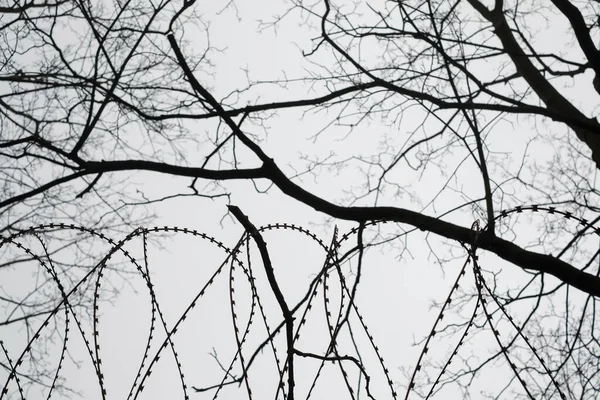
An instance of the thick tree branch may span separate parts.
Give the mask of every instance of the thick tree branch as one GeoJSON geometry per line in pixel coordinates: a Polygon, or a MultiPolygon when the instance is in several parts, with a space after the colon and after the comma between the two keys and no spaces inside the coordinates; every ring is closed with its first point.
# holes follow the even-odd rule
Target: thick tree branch
{"type": "Polygon", "coordinates": [[[180,166],[164,163],[142,160],[120,160],[114,161],[87,162],[85,166],[86,174],[91,174],[122,171],[152,171],[177,176],[217,180],[250,179],[266,178],[263,168],[222,170],[213,170],[204,168],[180,166]]]}
{"type": "Polygon", "coordinates": [[[266,243],[260,233],[243,212],[236,205],[228,205],[229,210],[242,225],[245,229],[252,237],[256,243],[260,253],[268,280],[271,288],[281,309],[285,323],[287,343],[288,384],[288,400],[294,400],[294,394],[294,331],[293,316],[276,279],[273,268],[267,248],[266,243]]]}
{"type": "MultiPolygon", "coordinates": [[[[217,171],[191,167],[185,167],[142,160],[87,162],[86,168],[73,174],[54,180],[26,193],[1,200],[0,207],[5,207],[44,192],[51,188],[87,175],[123,171],[152,171],[177,176],[193,177],[216,180],[251,179],[264,178],[270,180],[284,193],[318,211],[340,219],[361,222],[376,220],[383,220],[409,224],[421,230],[433,233],[452,240],[468,243],[471,237],[471,230],[445,221],[406,209],[394,207],[350,207],[338,206],[307,191],[290,180],[285,175],[272,159],[265,155],[267,160],[261,168],[217,171]]],[[[584,272],[561,260],[551,256],[526,250],[506,240],[487,233],[482,233],[480,239],[480,248],[490,251],[502,258],[522,268],[547,273],[589,294],[600,297],[600,278],[584,272]]]]}
{"type": "MultiPolygon", "coordinates": [[[[173,35],[169,34],[168,39],[181,67],[193,88],[210,104],[233,132],[263,163],[262,169],[268,178],[285,194],[317,210],[336,218],[360,222],[375,220],[384,220],[409,224],[425,231],[435,233],[446,238],[466,243],[470,243],[472,232],[470,228],[466,228],[412,211],[394,207],[344,207],[333,204],[307,191],[288,179],[275,162],[255,143],[246,136],[211,94],[197,81],[187,63],[173,35]]],[[[587,293],[600,297],[600,277],[585,273],[565,262],[550,256],[525,250],[510,242],[486,232],[481,235],[480,248],[488,250],[522,268],[548,273],[587,293]]],[[[534,66],[526,59],[525,68],[534,66]]],[[[478,0],[468,0],[473,3],[478,0]]],[[[379,81],[385,86],[385,82],[379,81]]],[[[600,136],[597,137],[600,143],[600,136]]]]}
{"type": "Polygon", "coordinates": [[[83,168],[72,174],[61,177],[41,185],[37,188],[27,192],[7,198],[0,198],[0,209],[25,200],[47,191],[52,188],[88,175],[100,175],[106,173],[124,171],[151,171],[166,174],[173,176],[189,177],[216,180],[251,179],[268,178],[263,168],[231,170],[212,170],[194,167],[187,167],[143,160],[124,160],[120,161],[95,161],[85,162],[83,168]]]}
{"type": "Polygon", "coordinates": [[[569,0],[552,0],[552,2],[568,20],[569,22],[581,49],[591,64],[596,74],[600,74],[600,54],[597,49],[590,36],[588,28],[582,15],[577,7],[572,4],[569,0]]]}
{"type": "MultiPolygon", "coordinates": [[[[383,220],[404,223],[414,226],[424,231],[435,233],[443,237],[465,243],[470,243],[472,233],[471,229],[463,227],[412,211],[394,207],[344,207],[336,205],[318,197],[300,187],[286,178],[275,165],[269,167],[269,175],[271,180],[287,195],[335,218],[360,222],[376,220],[383,220]]],[[[489,232],[483,232],[480,237],[479,247],[492,252],[505,260],[525,269],[547,273],[589,294],[600,297],[600,278],[594,275],[586,273],[559,259],[543,254],[526,250],[504,239],[497,237],[489,232]]]]}
{"type": "Polygon", "coordinates": [[[573,130],[579,139],[587,145],[592,152],[592,158],[596,164],[597,168],[600,168],[600,124],[594,119],[588,118],[563,96],[554,87],[542,74],[525,53],[516,40],[506,20],[502,9],[497,7],[492,11],[488,10],[484,5],[477,0],[467,0],[485,19],[493,24],[496,35],[500,40],[507,54],[511,59],[517,70],[538,96],[546,105],[551,112],[564,115],[570,120],[577,120],[585,123],[590,128],[585,128],[580,123],[575,124],[565,121],[573,130]]]}

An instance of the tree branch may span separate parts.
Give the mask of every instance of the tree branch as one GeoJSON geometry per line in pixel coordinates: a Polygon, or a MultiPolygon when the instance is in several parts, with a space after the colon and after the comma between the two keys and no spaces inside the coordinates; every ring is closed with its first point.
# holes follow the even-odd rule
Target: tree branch
{"type": "Polygon", "coordinates": [[[492,11],[488,10],[479,0],[468,0],[469,4],[494,26],[496,35],[500,40],[506,53],[511,59],[517,70],[533,90],[546,105],[552,113],[560,114],[571,120],[577,120],[585,123],[590,128],[585,128],[580,123],[575,124],[565,121],[573,130],[579,139],[585,143],[592,152],[592,158],[596,164],[597,168],[600,168],[600,124],[594,119],[588,118],[554,88],[530,60],[516,40],[506,20],[502,9],[497,7],[492,11]]]}
{"type": "Polygon", "coordinates": [[[288,400],[294,400],[294,362],[293,364],[294,348],[293,316],[275,277],[273,268],[265,242],[261,234],[242,211],[236,205],[228,205],[229,211],[235,216],[245,229],[252,237],[256,243],[259,250],[270,286],[274,294],[281,309],[284,318],[286,330],[287,346],[288,380],[288,400]]]}

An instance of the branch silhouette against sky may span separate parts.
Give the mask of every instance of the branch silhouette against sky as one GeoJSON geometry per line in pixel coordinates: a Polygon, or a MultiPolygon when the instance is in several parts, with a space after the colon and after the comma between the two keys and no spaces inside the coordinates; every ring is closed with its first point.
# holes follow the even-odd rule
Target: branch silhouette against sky
{"type": "MultiPolygon", "coordinates": [[[[258,222],[241,201],[248,189],[263,196],[266,208],[278,208],[276,198],[299,204],[332,224],[351,223],[355,228],[375,221],[392,223],[396,231],[388,236],[376,236],[368,246],[396,244],[401,254],[410,253],[406,238],[423,233],[434,260],[474,256],[468,249],[474,242],[474,221],[482,221],[476,233],[476,248],[508,269],[526,275],[529,283],[503,291],[506,304],[529,300],[528,285],[539,284],[539,298],[570,289],[594,303],[600,296],[600,279],[595,240],[600,202],[597,175],[600,165],[600,123],[597,118],[600,92],[600,7],[597,2],[496,0],[359,1],[293,0],[254,8],[234,2],[204,2],[192,0],[120,1],[13,1],[0,6],[0,231],[4,237],[25,232],[30,226],[54,222],[81,225],[107,235],[125,235],[157,219],[153,207],[192,196],[200,205],[222,203],[223,217],[240,222],[249,233],[258,222]],[[549,212],[529,236],[521,232],[514,215],[541,209],[549,212]]],[[[49,260],[68,248],[74,259],[57,263],[73,279],[108,249],[89,245],[96,238],[89,232],[66,233],[51,229],[30,240],[33,247],[54,240],[59,247],[44,249],[49,260]]],[[[292,342],[293,319],[285,297],[269,277],[285,320],[286,337],[292,342]]],[[[37,260],[29,254],[6,252],[0,271],[37,260]]],[[[83,293],[74,303],[90,308],[96,299],[83,293]]],[[[51,311],[42,301],[31,310],[32,318],[51,311]]],[[[24,321],[25,316],[0,321],[0,326],[24,321]]],[[[293,372],[293,346],[288,344],[289,369],[293,372]]],[[[265,260],[262,237],[252,234],[265,260]]],[[[287,385],[293,396],[293,373],[287,385]]]]}

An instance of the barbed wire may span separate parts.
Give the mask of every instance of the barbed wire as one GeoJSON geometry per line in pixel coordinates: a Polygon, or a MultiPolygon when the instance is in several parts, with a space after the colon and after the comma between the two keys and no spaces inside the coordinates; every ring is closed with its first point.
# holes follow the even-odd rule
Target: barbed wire
{"type": "MultiPolygon", "coordinates": [[[[233,247],[229,247],[214,237],[196,230],[168,226],[136,229],[118,242],[93,229],[75,225],[47,224],[32,227],[2,239],[0,249],[10,245],[27,255],[42,268],[58,290],[56,304],[45,315],[24,348],[12,357],[2,338],[0,345],[6,363],[0,363],[7,375],[0,393],[0,400],[13,396],[26,399],[24,379],[29,379],[22,366],[27,356],[39,342],[42,333],[49,328],[52,319],[63,313],[64,323],[59,335],[62,342],[60,354],[46,397],[54,397],[69,348],[73,324],[85,345],[86,351],[95,372],[102,400],[110,398],[103,371],[100,315],[102,286],[105,282],[105,271],[112,257],[118,253],[132,265],[145,284],[150,300],[150,324],[143,353],[127,396],[127,400],[136,400],[141,394],[163,352],[168,349],[174,360],[184,399],[190,399],[190,389],[198,393],[213,392],[213,399],[217,398],[224,387],[243,383],[247,398],[253,398],[250,375],[257,356],[269,348],[279,374],[274,397],[292,398],[284,383],[290,372],[289,356],[281,359],[276,339],[286,324],[282,319],[275,325],[270,324],[262,292],[256,284],[255,264],[251,257],[250,233],[245,232],[233,247]],[[201,387],[189,386],[174,338],[191,313],[226,268],[228,275],[229,303],[235,341],[235,353],[223,368],[222,378],[217,384],[201,387]],[[199,289],[173,324],[169,325],[155,293],[148,253],[149,236],[163,233],[185,235],[214,246],[224,254],[224,259],[205,282],[198,285],[199,289]],[[71,289],[67,288],[56,269],[41,234],[54,230],[86,233],[109,245],[109,250],[71,289]],[[71,302],[76,293],[91,283],[92,290],[91,339],[84,329],[84,321],[71,302]],[[236,291],[238,271],[243,275],[242,283],[250,288],[250,300],[244,325],[241,321],[236,291]],[[249,348],[249,339],[257,317],[261,320],[266,337],[258,345],[249,348]],[[142,244],[142,256],[139,261],[124,246],[138,238],[142,244]],[[35,238],[41,245],[42,255],[19,241],[28,236],[35,238]],[[158,328],[166,336],[153,352],[158,328]],[[237,367],[241,372],[236,376],[233,372],[237,367]],[[245,252],[245,262],[239,258],[245,252]]],[[[308,229],[293,224],[277,223],[255,228],[258,235],[271,231],[284,231],[307,237],[323,251],[325,260],[308,286],[303,298],[290,309],[296,321],[291,350],[295,356],[320,361],[306,393],[307,400],[312,396],[326,366],[331,362],[339,371],[350,399],[358,399],[362,390],[370,399],[376,399],[371,386],[375,375],[382,374],[388,386],[389,396],[395,400],[398,396],[396,386],[377,343],[357,305],[356,297],[363,268],[364,242],[363,233],[366,228],[386,223],[386,221],[368,221],[340,235],[336,226],[329,245],[308,229]],[[320,292],[328,337],[324,351],[305,351],[297,348],[302,330],[306,325],[310,310],[316,306],[320,292]],[[357,327],[365,334],[372,354],[378,360],[379,370],[367,367],[364,362],[367,350],[356,345],[357,327]],[[342,265],[356,256],[358,266],[351,285],[342,265]],[[354,344],[353,354],[344,351],[338,340],[344,328],[354,344]],[[342,257],[339,252],[343,243],[356,239],[356,245],[342,257]],[[359,324],[350,323],[352,315],[359,324]]],[[[482,318],[489,328],[499,349],[527,397],[536,398],[527,382],[528,370],[517,366],[510,348],[519,337],[537,361],[549,381],[544,390],[549,399],[556,395],[563,399],[567,397],[558,379],[561,368],[551,370],[524,330],[524,325],[518,326],[506,307],[486,281],[477,255],[480,234],[484,229],[478,220],[473,223],[471,243],[462,243],[466,257],[425,339],[406,388],[404,399],[415,393],[418,375],[424,372],[424,364],[436,335],[447,328],[442,325],[452,302],[465,279],[468,266],[472,265],[475,304],[468,319],[462,325],[462,332],[423,397],[431,398],[442,383],[450,365],[465,343],[470,332],[477,327],[476,320],[482,318]],[[497,311],[507,320],[514,334],[509,343],[501,339],[500,328],[493,315],[497,311]],[[497,310],[490,310],[490,299],[497,310]]],[[[501,220],[515,214],[544,212],[577,222],[582,228],[578,236],[589,230],[600,237],[600,228],[582,218],[550,206],[532,205],[501,211],[494,220],[501,220]]],[[[284,353],[290,354],[289,342],[284,353]]]]}

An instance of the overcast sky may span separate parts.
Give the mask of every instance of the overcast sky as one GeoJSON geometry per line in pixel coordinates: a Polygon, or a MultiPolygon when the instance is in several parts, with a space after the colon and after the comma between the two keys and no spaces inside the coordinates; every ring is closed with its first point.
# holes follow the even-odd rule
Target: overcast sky
{"type": "MultiPolygon", "coordinates": [[[[463,248],[419,231],[366,251],[356,303],[383,358],[398,398],[403,398],[422,343],[440,311],[432,302],[443,302],[466,258],[463,248]]],[[[275,30],[259,23],[285,11],[285,5],[275,1],[240,2],[223,10],[225,1],[206,1],[197,9],[209,26],[211,46],[222,51],[211,52],[212,71],[195,71],[219,100],[255,81],[303,78],[310,68],[317,70],[332,60],[328,57],[307,59],[301,54],[310,50],[317,29],[293,14],[275,30]]],[[[246,129],[261,139],[263,148],[289,176],[307,170],[315,160],[342,160],[359,154],[366,158],[383,152],[384,146],[404,143],[396,132],[412,132],[422,125],[424,110],[416,108],[388,119],[372,119],[350,129],[352,109],[346,122],[333,123],[342,111],[334,106],[329,112],[281,111],[261,125],[251,121],[246,129]]],[[[269,188],[267,181],[225,183],[214,192],[230,192],[230,198],[179,197],[153,205],[157,226],[174,226],[201,231],[233,249],[244,230],[227,211],[228,201],[240,207],[256,226],[278,223],[294,224],[305,227],[330,245],[336,223],[341,235],[357,225],[346,222],[334,221],[282,195],[278,190],[269,188]]],[[[121,272],[106,272],[101,286],[119,293],[100,305],[98,331],[104,383],[108,399],[127,398],[142,360],[150,326],[151,306],[145,283],[131,263],[125,263],[121,272]]],[[[215,390],[197,394],[190,388],[217,385],[225,374],[218,362],[227,368],[237,348],[232,324],[229,269],[227,264],[172,337],[191,398],[213,398],[215,390]]],[[[227,255],[208,240],[181,234],[167,236],[149,233],[148,267],[166,324],[171,329],[227,255]]],[[[403,184],[400,188],[389,187],[380,196],[378,204],[399,206],[436,216],[484,193],[474,162],[458,153],[448,155],[439,166],[422,173],[407,167],[391,178],[403,184]],[[442,187],[451,188],[436,197],[442,187]]],[[[292,230],[270,230],[264,233],[278,280],[290,306],[302,298],[326,258],[324,251],[314,241],[292,230]]],[[[351,161],[345,169],[323,167],[295,179],[301,186],[328,200],[348,204],[348,199],[364,190],[364,164],[351,161]]],[[[78,330],[71,320],[68,354],[60,371],[66,385],[86,399],[102,398],[98,380],[78,330]]],[[[531,120],[514,125],[499,121],[490,140],[499,151],[497,163],[508,170],[518,168],[528,137],[536,136],[531,120]]],[[[183,398],[182,382],[171,349],[164,349],[150,376],[145,378],[143,392],[136,395],[138,399],[183,398]]],[[[324,84],[291,83],[286,87],[270,83],[240,94],[239,103],[276,101],[323,94],[324,84]]],[[[321,286],[297,347],[301,351],[323,354],[329,340],[321,286]]],[[[390,387],[356,315],[349,318],[371,380],[370,389],[376,399],[392,399],[390,387]]],[[[271,348],[263,350],[249,372],[249,382],[255,399],[274,399],[278,376],[271,348]]],[[[122,175],[149,198],[188,193],[189,180],[148,173],[122,175]]],[[[0,296],[27,294],[39,277],[39,264],[0,269],[0,296]]],[[[281,313],[269,286],[254,242],[251,266],[271,330],[281,322],[281,313]]],[[[311,398],[350,398],[338,366],[330,364],[323,371],[311,398]]],[[[475,334],[461,350],[458,360],[482,361],[496,348],[493,336],[487,331],[475,334]]],[[[499,390],[511,376],[509,367],[498,363],[483,370],[473,384],[474,392],[499,390]]],[[[244,327],[252,300],[247,279],[239,267],[233,272],[237,321],[244,327]]],[[[0,326],[0,337],[14,361],[28,340],[24,326],[0,326]]],[[[437,335],[423,364],[443,364],[460,335],[437,335]]],[[[526,278],[515,266],[500,263],[491,255],[481,257],[483,267],[503,273],[496,283],[501,287],[526,278]]],[[[297,398],[305,398],[320,363],[297,358],[297,398]]],[[[257,308],[243,352],[246,362],[267,333],[257,308]]],[[[62,342],[59,334],[49,343],[42,366],[50,370],[58,364],[62,342]]],[[[411,227],[388,225],[366,230],[365,238],[390,237],[411,227]]],[[[475,218],[471,208],[448,215],[444,219],[469,227],[475,218]]],[[[247,397],[245,385],[224,387],[219,398],[238,399],[247,397]]],[[[138,236],[125,246],[143,267],[143,240],[138,236]]],[[[339,354],[356,356],[356,350],[346,331],[339,338],[339,354]]],[[[330,284],[332,315],[338,315],[339,281],[332,275],[330,284]]],[[[157,324],[149,354],[151,359],[165,339],[164,329],[157,324]]],[[[451,400],[463,398],[455,387],[447,387],[434,397],[451,400]]],[[[186,25],[188,39],[197,35],[199,49],[206,44],[203,31],[186,25]]],[[[535,222],[527,220],[516,230],[525,237],[535,234],[535,222]]],[[[346,278],[353,283],[357,266],[355,259],[343,266],[346,278]]],[[[275,340],[280,361],[284,358],[285,336],[282,332],[275,340]]],[[[92,340],[91,316],[81,313],[87,339],[92,340]]],[[[358,382],[358,369],[349,362],[346,367],[352,382],[358,382]]],[[[474,291],[470,269],[463,279],[465,291],[474,291]]],[[[0,319],[15,309],[0,300],[0,319]]],[[[45,398],[47,391],[33,389],[27,399],[45,398]]],[[[197,125],[198,135],[210,135],[211,124],[197,125]]],[[[344,243],[340,255],[356,244],[356,234],[344,243]]],[[[251,156],[241,156],[244,166],[259,166],[251,156]]],[[[468,316],[476,303],[465,304],[460,318],[468,316]]],[[[541,43],[555,43],[562,36],[540,38],[541,43]]],[[[424,382],[427,374],[438,369],[426,367],[418,380],[424,382]]],[[[355,204],[373,204],[375,198],[369,195],[355,204]]],[[[239,377],[241,367],[238,360],[230,373],[239,377]]],[[[206,153],[200,148],[189,151],[200,159],[206,153]]],[[[8,375],[2,368],[0,382],[3,387],[8,375]]],[[[16,399],[14,379],[8,389],[16,399]]],[[[116,254],[114,261],[124,261],[123,256],[116,254]]],[[[547,161],[542,151],[539,163],[547,161]]],[[[523,303],[523,313],[532,305],[523,303]]],[[[6,355],[0,353],[0,360],[6,363],[6,355]]],[[[436,129],[435,120],[427,128],[436,129]]]]}

